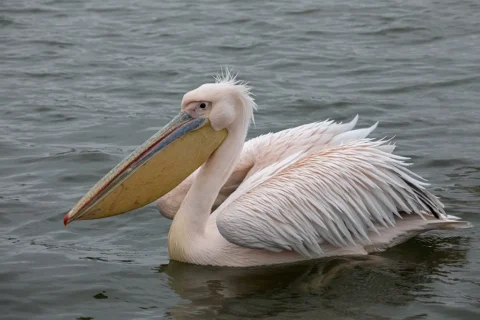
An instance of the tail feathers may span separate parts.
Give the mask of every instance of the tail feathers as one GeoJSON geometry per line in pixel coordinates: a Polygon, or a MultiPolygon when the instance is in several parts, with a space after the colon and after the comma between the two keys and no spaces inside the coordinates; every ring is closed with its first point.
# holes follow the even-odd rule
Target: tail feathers
{"type": "Polygon", "coordinates": [[[397,219],[395,228],[378,228],[380,234],[374,234],[370,237],[371,243],[364,246],[365,250],[368,252],[376,252],[383,251],[389,248],[404,242],[415,236],[432,230],[449,230],[469,228],[473,226],[469,222],[460,220],[460,218],[448,215],[444,220],[437,219],[431,216],[424,216],[425,219],[417,215],[407,214],[402,214],[403,219],[397,219]]]}
{"type": "Polygon", "coordinates": [[[433,221],[425,226],[425,230],[446,230],[465,229],[473,227],[473,226],[470,222],[466,221],[459,220],[460,218],[453,216],[448,215],[448,220],[441,220],[433,221]]]}

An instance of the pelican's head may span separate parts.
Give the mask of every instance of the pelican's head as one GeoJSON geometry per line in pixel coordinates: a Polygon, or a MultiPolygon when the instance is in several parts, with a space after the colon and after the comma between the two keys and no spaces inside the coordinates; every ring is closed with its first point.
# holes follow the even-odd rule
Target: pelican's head
{"type": "Polygon", "coordinates": [[[223,141],[230,131],[241,124],[246,128],[252,116],[255,105],[249,89],[246,85],[236,80],[228,71],[226,74],[216,78],[216,82],[205,84],[185,94],[182,100],[181,111],[173,120],[148,140],[107,174],[65,215],[64,220],[65,225],[75,220],[97,219],[124,213],[146,205],[158,199],[173,189],[204,163],[223,141]]]}
{"type": "Polygon", "coordinates": [[[204,118],[208,119],[213,129],[217,131],[224,129],[230,130],[232,126],[245,121],[249,121],[253,116],[253,109],[255,106],[253,99],[250,94],[249,87],[234,80],[227,81],[223,80],[215,83],[204,84],[196,89],[185,94],[182,100],[182,111],[189,114],[193,118],[204,118]]]}

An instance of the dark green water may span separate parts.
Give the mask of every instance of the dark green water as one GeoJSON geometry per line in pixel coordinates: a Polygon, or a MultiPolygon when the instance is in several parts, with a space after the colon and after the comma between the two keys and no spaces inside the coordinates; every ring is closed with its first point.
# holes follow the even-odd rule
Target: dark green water
{"type": "Polygon", "coordinates": [[[425,0],[295,1],[125,1],[0,0],[0,317],[6,319],[405,319],[480,319],[480,6],[478,0],[434,1],[425,0]],[[344,258],[279,267],[244,269],[211,268],[169,263],[165,239],[171,222],[161,217],[152,205],[132,213],[100,221],[77,222],[64,229],[61,217],[105,173],[176,114],[183,94],[210,79],[223,65],[239,70],[241,79],[250,81],[260,107],[249,137],[328,118],[346,122],[359,113],[361,127],[381,121],[374,137],[395,136],[398,153],[412,158],[414,171],[429,179],[432,190],[444,200],[448,212],[473,222],[473,229],[444,233],[431,232],[367,260],[344,258]]]}

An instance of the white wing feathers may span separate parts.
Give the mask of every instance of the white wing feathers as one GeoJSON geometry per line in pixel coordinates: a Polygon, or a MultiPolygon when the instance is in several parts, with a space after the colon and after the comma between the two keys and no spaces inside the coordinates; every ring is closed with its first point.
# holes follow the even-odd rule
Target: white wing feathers
{"type": "Polygon", "coordinates": [[[370,243],[369,232],[378,232],[377,226],[394,227],[396,217],[401,218],[400,212],[412,214],[428,214],[442,219],[446,217],[441,201],[424,189],[426,183],[419,181],[420,177],[407,169],[406,158],[391,154],[394,147],[385,141],[375,141],[365,138],[377,125],[370,128],[348,131],[335,135],[327,148],[323,145],[321,150],[295,153],[256,172],[239,186],[212,215],[222,236],[232,243],[245,247],[265,249],[273,251],[292,250],[309,257],[322,256],[322,244],[329,244],[340,247],[370,243]]]}

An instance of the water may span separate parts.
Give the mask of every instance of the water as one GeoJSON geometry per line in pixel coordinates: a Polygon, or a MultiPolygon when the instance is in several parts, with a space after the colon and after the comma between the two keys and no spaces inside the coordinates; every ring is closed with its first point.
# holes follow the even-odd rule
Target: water
{"type": "Polygon", "coordinates": [[[0,9],[0,318],[10,319],[234,319],[243,318],[286,319],[476,319],[480,317],[480,168],[478,157],[480,150],[480,6],[476,0],[422,1],[243,1],[119,1],[1,0],[0,9]],[[442,197],[448,212],[472,222],[476,228],[448,233],[431,232],[369,259],[335,259],[282,267],[242,269],[208,268],[169,262],[166,245],[169,221],[161,217],[153,206],[106,220],[77,222],[65,229],[61,217],[105,173],[176,114],[183,94],[210,79],[223,65],[239,70],[241,78],[251,82],[260,108],[249,137],[327,118],[345,122],[359,113],[361,127],[381,121],[374,137],[395,136],[398,153],[412,158],[414,171],[431,180],[433,192],[442,197]]]}

